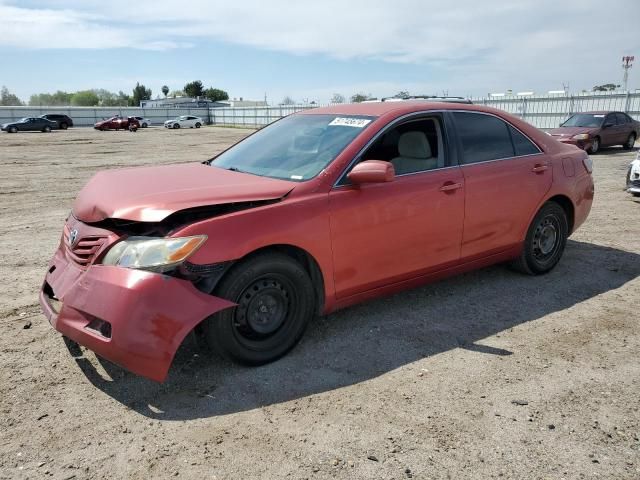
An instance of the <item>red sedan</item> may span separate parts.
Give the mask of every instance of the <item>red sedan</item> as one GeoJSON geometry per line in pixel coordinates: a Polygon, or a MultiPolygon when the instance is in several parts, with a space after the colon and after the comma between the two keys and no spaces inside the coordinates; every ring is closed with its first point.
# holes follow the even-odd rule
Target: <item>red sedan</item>
{"type": "Polygon", "coordinates": [[[134,117],[125,117],[115,116],[108,119],[100,121],[94,124],[94,128],[98,130],[128,130],[135,131],[140,128],[140,124],[138,120],[134,117]]]}
{"type": "Polygon", "coordinates": [[[597,153],[601,147],[619,145],[628,150],[632,149],[640,133],[640,123],[623,112],[588,112],[575,114],[557,128],[547,132],[561,142],[574,145],[593,154],[597,153]]]}
{"type": "Polygon", "coordinates": [[[520,271],[534,276],[548,272],[560,261],[568,236],[585,221],[595,193],[587,153],[561,143],[505,112],[476,105],[406,101],[331,106],[293,114],[262,129],[205,163],[103,171],[94,176],[78,195],[40,292],[41,306],[55,330],[137,374],[163,382],[176,351],[188,333],[198,331],[215,350],[236,361],[254,365],[276,360],[299,341],[309,321],[316,315],[469,270],[507,261],[520,271]]]}

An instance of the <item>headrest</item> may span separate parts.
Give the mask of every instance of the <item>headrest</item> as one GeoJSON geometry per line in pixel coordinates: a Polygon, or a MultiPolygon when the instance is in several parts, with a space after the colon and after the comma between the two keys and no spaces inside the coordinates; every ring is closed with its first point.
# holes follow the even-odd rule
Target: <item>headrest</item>
{"type": "Polygon", "coordinates": [[[402,134],[400,137],[398,144],[399,155],[403,157],[418,158],[424,159],[432,156],[430,145],[425,134],[419,131],[410,131],[402,134]]]}

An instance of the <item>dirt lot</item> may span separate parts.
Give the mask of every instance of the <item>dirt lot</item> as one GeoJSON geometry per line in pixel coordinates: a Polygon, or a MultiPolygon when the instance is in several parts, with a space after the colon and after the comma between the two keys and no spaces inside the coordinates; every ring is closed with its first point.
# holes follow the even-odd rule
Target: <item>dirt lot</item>
{"type": "Polygon", "coordinates": [[[638,308],[640,288],[640,203],[621,190],[631,153],[613,148],[595,156],[596,200],[589,220],[570,240],[563,261],[549,276],[528,278],[497,266],[342,311],[314,322],[300,345],[288,357],[262,368],[247,369],[201,354],[190,341],[183,346],[166,383],[161,385],[134,376],[85,351],[75,358],[38,309],[37,293],[75,193],[96,170],[133,165],[201,161],[246,134],[247,130],[213,128],[174,131],[152,128],[134,134],[77,129],[64,132],[0,135],[0,274],[2,289],[0,312],[0,479],[179,478],[210,479],[301,478],[640,478],[640,336],[638,308]]]}

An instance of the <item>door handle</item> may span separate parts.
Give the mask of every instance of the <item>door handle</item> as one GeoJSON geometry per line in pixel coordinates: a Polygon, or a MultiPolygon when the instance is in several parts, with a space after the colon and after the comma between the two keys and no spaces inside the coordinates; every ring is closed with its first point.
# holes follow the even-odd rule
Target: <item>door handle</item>
{"type": "Polygon", "coordinates": [[[538,174],[548,170],[549,166],[546,164],[536,164],[532,169],[531,171],[538,174]]]}
{"type": "Polygon", "coordinates": [[[445,192],[455,191],[456,190],[462,188],[463,184],[462,183],[446,182],[440,187],[440,191],[445,192]]]}

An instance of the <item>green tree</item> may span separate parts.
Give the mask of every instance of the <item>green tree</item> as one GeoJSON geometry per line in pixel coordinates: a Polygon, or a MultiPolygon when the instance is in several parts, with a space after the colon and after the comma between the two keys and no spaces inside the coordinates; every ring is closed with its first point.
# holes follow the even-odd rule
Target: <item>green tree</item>
{"type": "Polygon", "coordinates": [[[204,96],[204,86],[200,80],[195,80],[197,81],[190,82],[185,85],[183,89],[186,95],[193,98],[204,96]]]}
{"type": "Polygon", "coordinates": [[[163,85],[161,89],[162,93],[163,93],[165,98],[166,98],[169,92],[169,87],[167,85],[163,85]]]}
{"type": "Polygon", "coordinates": [[[593,91],[613,91],[620,87],[620,85],[618,85],[611,83],[607,83],[609,84],[598,85],[593,87],[593,91]]]}
{"type": "Polygon", "coordinates": [[[186,96],[185,95],[185,92],[181,90],[173,90],[169,95],[169,97],[173,98],[186,96]]]}
{"type": "Polygon", "coordinates": [[[6,86],[2,86],[0,89],[0,105],[5,106],[20,106],[24,104],[18,97],[10,92],[6,86]]]}
{"type": "Polygon", "coordinates": [[[71,99],[74,93],[65,92],[59,90],[52,94],[48,93],[43,93],[35,94],[31,96],[29,101],[29,105],[34,106],[69,106],[71,103],[71,99]]]}
{"type": "Polygon", "coordinates": [[[129,104],[132,106],[139,106],[142,100],[150,100],[152,95],[152,90],[147,88],[143,85],[138,83],[137,81],[136,86],[133,90],[133,94],[129,104]]]}
{"type": "Polygon", "coordinates": [[[293,105],[296,103],[294,99],[289,96],[285,96],[281,102],[280,105],[293,105]]]}
{"type": "Polygon", "coordinates": [[[79,91],[73,94],[71,98],[71,105],[76,106],[95,106],[99,105],[100,100],[98,96],[94,91],[90,90],[83,91],[79,91]]]}
{"type": "Polygon", "coordinates": [[[406,99],[406,98],[410,97],[410,93],[407,91],[398,91],[394,96],[394,98],[406,99]]]}
{"type": "Polygon", "coordinates": [[[345,103],[345,96],[339,93],[334,93],[330,101],[330,103],[336,104],[340,104],[345,103]]]}
{"type": "Polygon", "coordinates": [[[223,90],[215,88],[210,87],[204,91],[204,96],[210,100],[215,102],[216,101],[228,100],[229,96],[227,92],[223,90]]]}
{"type": "Polygon", "coordinates": [[[369,94],[357,93],[351,96],[351,102],[356,103],[360,103],[369,99],[372,96],[369,94]]]}

